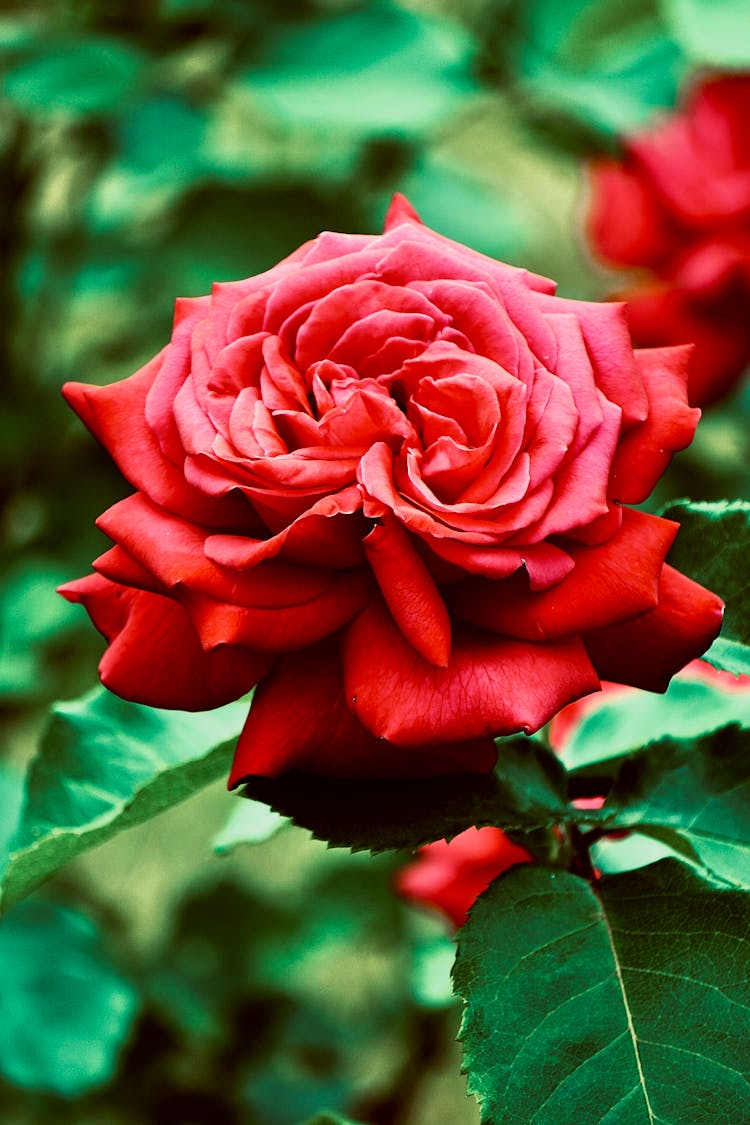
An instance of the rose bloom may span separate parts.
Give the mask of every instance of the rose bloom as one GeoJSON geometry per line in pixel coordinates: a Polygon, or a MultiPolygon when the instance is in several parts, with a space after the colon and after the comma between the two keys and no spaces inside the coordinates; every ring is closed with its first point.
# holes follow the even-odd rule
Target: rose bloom
{"type": "Polygon", "coordinates": [[[449,841],[443,840],[421,847],[414,859],[399,870],[394,879],[395,889],[407,900],[437,910],[446,916],[456,928],[462,926],[473,903],[495,878],[516,864],[534,861],[528,849],[514,843],[499,827],[469,828],[449,841]]]}
{"type": "Polygon", "coordinates": [[[592,164],[589,231],[592,244],[605,260],[620,266],[642,267],[650,273],[626,294],[634,342],[644,345],[696,342],[689,378],[689,398],[695,404],[707,404],[726,392],[750,362],[750,75],[734,75],[709,79],[690,91],[682,108],[651,131],[626,138],[622,159],[601,159],[592,164]]]}
{"type": "Polygon", "coordinates": [[[403,198],[394,199],[381,237],[325,233],[258,278],[214,286],[212,296],[178,301],[172,339],[164,350],[133,377],[108,387],[67,384],[65,396],[137,490],[97,521],[115,545],[94,563],[96,573],[63,586],[64,597],[83,604],[109,644],[99,669],[106,687],[125,698],[160,707],[206,710],[259,687],[238,745],[230,782],[296,769],[338,776],[411,776],[492,769],[496,736],[537,729],[567,703],[598,688],[602,677],[663,692],[672,674],[705,649],[721,627],[721,600],[663,562],[679,525],[625,506],[645,500],[671,457],[692,438],[698,415],[685,401],[686,348],[633,351],[622,306],[556,299],[551,282],[487,258],[426,229],[403,198]]]}

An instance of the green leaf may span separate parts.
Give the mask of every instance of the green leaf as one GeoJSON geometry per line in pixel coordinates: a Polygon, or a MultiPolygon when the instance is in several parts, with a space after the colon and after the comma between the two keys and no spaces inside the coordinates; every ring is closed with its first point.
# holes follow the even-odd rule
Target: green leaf
{"type": "Polygon", "coordinates": [[[40,694],[46,687],[46,677],[41,658],[41,647],[79,626],[79,619],[74,608],[56,594],[55,588],[67,578],[66,568],[43,559],[28,559],[25,563],[10,570],[4,577],[0,594],[0,695],[13,698],[23,698],[40,694]]]}
{"type": "Polygon", "coordinates": [[[0,768],[0,874],[2,871],[7,847],[14,834],[20,814],[24,793],[24,782],[23,775],[10,767],[3,764],[0,768]]]}
{"type": "Polygon", "coordinates": [[[655,109],[673,105],[685,63],[679,50],[668,35],[652,0],[636,0],[627,6],[616,0],[530,0],[516,7],[517,26],[508,34],[498,36],[498,46],[532,98],[554,113],[566,112],[589,126],[605,132],[625,132],[643,126],[655,109]]]}
{"type": "Polygon", "coordinates": [[[479,1100],[484,1125],[606,1125],[647,1125],[750,1121],[750,983],[747,972],[750,925],[750,895],[715,888],[672,859],[638,871],[605,878],[597,890],[575,875],[522,864],[501,877],[478,899],[459,935],[454,981],[466,1004],[462,1033],[469,1088],[479,1100]]]}
{"type": "Polygon", "coordinates": [[[56,704],[38,753],[29,770],[26,800],[1,885],[3,909],[28,893],[75,855],[187,798],[229,770],[232,747],[247,713],[247,702],[240,702],[206,713],[164,711],[128,703],[99,688],[79,700],[56,704]]]}
{"type": "Polygon", "coordinates": [[[101,933],[87,917],[42,899],[20,905],[0,926],[0,1072],[10,1082],[34,1089],[73,1097],[109,1080],[115,1069],[119,1052],[131,1028],[137,1006],[136,993],[103,951],[101,933]]]}
{"type": "Polygon", "coordinates": [[[455,1003],[451,982],[451,973],[455,955],[455,944],[446,932],[444,919],[419,919],[422,923],[431,923],[428,929],[426,925],[422,933],[418,933],[413,942],[411,971],[410,976],[412,996],[419,1005],[428,1008],[439,1009],[455,1003]]]}
{"type": "Polygon", "coordinates": [[[252,778],[243,790],[248,796],[266,803],[332,846],[377,852],[390,849],[408,848],[455,835],[469,827],[494,824],[510,830],[546,827],[567,817],[570,812],[566,799],[566,775],[559,761],[536,741],[520,737],[499,743],[499,762],[494,773],[486,775],[459,775],[442,778],[347,781],[293,773],[277,778],[252,778]]]}
{"type": "Polygon", "coordinates": [[[142,54],[121,41],[101,37],[45,44],[37,53],[9,70],[5,77],[4,90],[6,96],[26,109],[43,112],[62,111],[79,114],[98,113],[118,109],[131,94],[143,65],[142,54]]]}
{"type": "Polygon", "coordinates": [[[662,0],[664,15],[673,36],[694,63],[721,68],[744,68],[750,66],[750,37],[747,32],[750,25],[750,0],[662,0]]]}
{"type": "Polygon", "coordinates": [[[562,748],[561,758],[569,769],[576,770],[631,753],[661,738],[695,738],[733,722],[750,729],[750,691],[724,690],[718,685],[684,677],[673,679],[666,693],[661,695],[643,691],[625,690],[621,693],[602,694],[596,707],[583,716],[562,748]]]}
{"type": "Polygon", "coordinates": [[[457,25],[430,20],[386,3],[373,3],[338,15],[285,28],[269,36],[252,68],[243,77],[263,111],[281,124],[313,126],[365,135],[386,133],[408,136],[443,124],[447,115],[457,109],[459,101],[475,89],[470,74],[471,40],[457,25]]]}
{"type": "Polygon", "coordinates": [[[600,814],[607,828],[636,828],[655,837],[672,848],[680,849],[680,838],[689,845],[686,855],[716,877],[737,886],[750,889],[750,735],[735,726],[730,726],[701,739],[677,741],[665,740],[624,761],[613,788],[600,814]]]}
{"type": "Polygon", "coordinates": [[[632,871],[669,857],[676,858],[684,858],[684,849],[677,848],[671,847],[664,841],[637,831],[630,831],[624,836],[605,835],[590,846],[590,856],[593,867],[605,875],[617,874],[632,871]]]}
{"type": "Polygon", "coordinates": [[[704,658],[716,666],[734,673],[750,673],[750,503],[739,500],[713,503],[680,502],[667,508],[661,514],[680,523],[681,529],[668,557],[668,563],[724,598],[727,606],[721,634],[704,658]]]}
{"type": "Polygon", "coordinates": [[[352,1119],[333,1112],[323,1111],[308,1119],[303,1125],[361,1125],[352,1119]]]}
{"type": "Polygon", "coordinates": [[[216,854],[223,855],[228,854],[241,844],[258,844],[267,841],[288,824],[288,820],[259,801],[239,800],[235,805],[226,823],[213,840],[213,848],[216,854]]]}

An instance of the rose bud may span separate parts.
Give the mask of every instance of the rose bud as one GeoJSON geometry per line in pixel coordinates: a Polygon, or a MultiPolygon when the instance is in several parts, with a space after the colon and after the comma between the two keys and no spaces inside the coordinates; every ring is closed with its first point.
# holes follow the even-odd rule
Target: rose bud
{"type": "Polygon", "coordinates": [[[603,158],[592,163],[589,232],[592,245],[606,262],[648,271],[637,285],[623,295],[629,305],[630,326],[635,343],[646,346],[695,342],[689,377],[689,400],[696,405],[708,404],[725,393],[750,364],[750,135],[747,124],[750,113],[750,75],[735,75],[709,79],[690,91],[682,109],[648,132],[625,138],[622,159],[603,158]]]}
{"type": "Polygon", "coordinates": [[[599,688],[601,678],[664,692],[673,674],[706,649],[721,627],[721,600],[664,562],[679,525],[633,508],[647,497],[675,451],[690,443],[699,415],[686,402],[686,347],[633,351],[622,306],[557,299],[551,282],[469,250],[424,228],[403,198],[395,197],[382,236],[324,233],[260,277],[215,286],[211,297],[178,301],[173,338],[159,355],[129,379],[108,387],[67,384],[64,394],[136,490],[98,520],[115,545],[94,563],[96,573],[63,586],[64,597],[82,603],[109,644],[99,668],[104,685],[123,698],[161,707],[207,710],[258,687],[238,746],[230,783],[294,769],[342,777],[413,776],[492,769],[497,736],[536,730],[566,704],[599,688]]]}
{"type": "Polygon", "coordinates": [[[409,901],[441,911],[457,929],[465,923],[469,909],[476,899],[496,877],[516,864],[534,861],[528,849],[514,843],[500,828],[495,827],[469,828],[449,841],[441,840],[419,848],[415,858],[397,872],[394,881],[395,889],[409,901]]]}

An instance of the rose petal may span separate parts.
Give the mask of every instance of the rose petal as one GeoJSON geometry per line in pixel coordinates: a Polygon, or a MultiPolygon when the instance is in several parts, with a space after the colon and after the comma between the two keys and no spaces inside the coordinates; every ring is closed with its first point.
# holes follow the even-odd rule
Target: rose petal
{"type": "Polygon", "coordinates": [[[666,564],[661,577],[658,607],[626,622],[587,633],[584,638],[589,655],[601,678],[656,692],[665,692],[672,676],[688,663],[705,652],[720,630],[724,607],[720,598],[666,564]]]}
{"type": "Polygon", "coordinates": [[[544,543],[520,547],[488,546],[446,538],[424,538],[433,554],[464,571],[494,579],[506,578],[522,567],[527,571],[531,590],[543,589],[559,582],[573,570],[575,564],[569,553],[560,546],[544,543]]]}
{"type": "Polygon", "coordinates": [[[265,562],[240,572],[224,570],[205,555],[206,531],[163,511],[138,493],[115,504],[97,520],[97,525],[127,551],[128,555],[155,577],[163,588],[178,591],[182,588],[204,593],[217,600],[226,599],[247,607],[288,608],[320,596],[330,588],[334,573],[329,569],[285,565],[275,562],[265,562]]]}
{"type": "Polygon", "coordinates": [[[181,600],[186,607],[204,648],[208,651],[222,645],[239,645],[267,652],[283,652],[311,645],[337,631],[366,605],[371,592],[372,582],[370,575],[363,569],[354,571],[338,571],[322,591],[288,605],[264,606],[244,606],[221,601],[191,590],[181,594],[181,600]]]}
{"type": "Polygon", "coordinates": [[[363,543],[368,560],[378,582],[385,601],[402,634],[420,655],[437,667],[447,667],[450,653],[451,633],[450,622],[444,601],[429,571],[417,552],[408,534],[393,516],[387,515],[380,524],[375,526],[363,543]]]}
{"type": "Polygon", "coordinates": [[[640,503],[648,497],[669,463],[673,453],[686,447],[692,440],[701,412],[688,406],[686,386],[687,366],[690,353],[690,347],[676,348],[640,349],[634,353],[641,377],[649,397],[650,409],[646,421],[623,435],[614,458],[610,487],[610,497],[624,503],[640,503]]]}
{"type": "Polygon", "coordinates": [[[590,204],[587,228],[593,247],[608,261],[620,265],[657,267],[679,243],[680,235],[650,182],[629,162],[621,164],[614,160],[603,158],[590,164],[590,204]],[[617,221],[614,216],[627,216],[627,221],[617,221]]]}
{"type": "Polygon", "coordinates": [[[269,656],[238,647],[219,647],[208,653],[204,652],[187,615],[181,606],[170,598],[120,586],[95,573],[58,589],[67,601],[83,604],[97,628],[110,644],[99,665],[100,678],[108,689],[124,699],[151,706],[192,711],[211,709],[241,697],[263,676],[269,665],[269,656]]]}
{"type": "Polygon", "coordinates": [[[181,469],[166,459],[145,419],[146,398],[163,360],[163,352],[138,372],[124,381],[103,387],[74,383],[66,383],[62,389],[67,401],[95,436],[106,448],[127,480],[161,506],[173,512],[199,521],[209,527],[242,526],[251,514],[245,499],[236,493],[216,497],[204,494],[187,482],[181,469]]]}
{"type": "Polygon", "coordinates": [[[456,744],[431,742],[407,749],[371,735],[355,718],[345,701],[338,637],[313,647],[279,657],[255,694],[248,719],[239,740],[229,782],[232,789],[252,775],[273,776],[295,769],[340,778],[412,777],[471,772],[489,772],[494,766],[497,751],[491,739],[456,744]]]}
{"type": "Polygon", "coordinates": [[[475,631],[454,637],[448,668],[436,668],[423,659],[404,639],[384,605],[374,602],[356,618],[344,635],[343,651],[346,694],[353,712],[370,732],[402,746],[415,746],[430,740],[449,741],[482,738],[538,729],[564,704],[599,687],[599,682],[580,639],[571,639],[539,644],[497,638],[475,631]]]}
{"type": "Polygon", "coordinates": [[[286,559],[312,565],[343,569],[355,566],[364,559],[361,541],[368,527],[361,515],[362,497],[358,487],[352,487],[325,497],[311,506],[306,512],[277,534],[265,539],[253,539],[248,536],[230,535],[215,535],[207,537],[205,549],[207,557],[220,565],[240,569],[280,555],[286,559]]]}
{"type": "Polygon", "coordinates": [[[475,579],[448,587],[445,594],[451,611],[464,620],[503,635],[535,641],[555,638],[588,630],[633,617],[657,606],[659,598],[659,583],[664,560],[678,530],[677,523],[626,508],[620,530],[601,546],[585,547],[569,544],[566,551],[576,564],[571,573],[556,585],[536,593],[530,590],[527,575],[523,571],[501,582],[475,579]]]}

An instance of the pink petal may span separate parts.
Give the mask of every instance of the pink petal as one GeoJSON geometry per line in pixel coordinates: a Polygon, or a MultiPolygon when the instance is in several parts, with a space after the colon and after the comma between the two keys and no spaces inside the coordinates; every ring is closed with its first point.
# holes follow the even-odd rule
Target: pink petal
{"type": "Polygon", "coordinates": [[[690,347],[638,349],[635,355],[641,377],[649,397],[649,414],[644,423],[630,430],[621,440],[614,459],[610,489],[611,498],[624,503],[639,503],[646,499],[670,462],[673,453],[686,447],[692,440],[701,412],[688,406],[686,384],[690,347]]]}
{"type": "Polygon", "coordinates": [[[397,226],[403,223],[416,223],[422,225],[422,221],[416,211],[405,196],[398,192],[393,195],[384,222],[384,231],[388,231],[397,226]]]}

